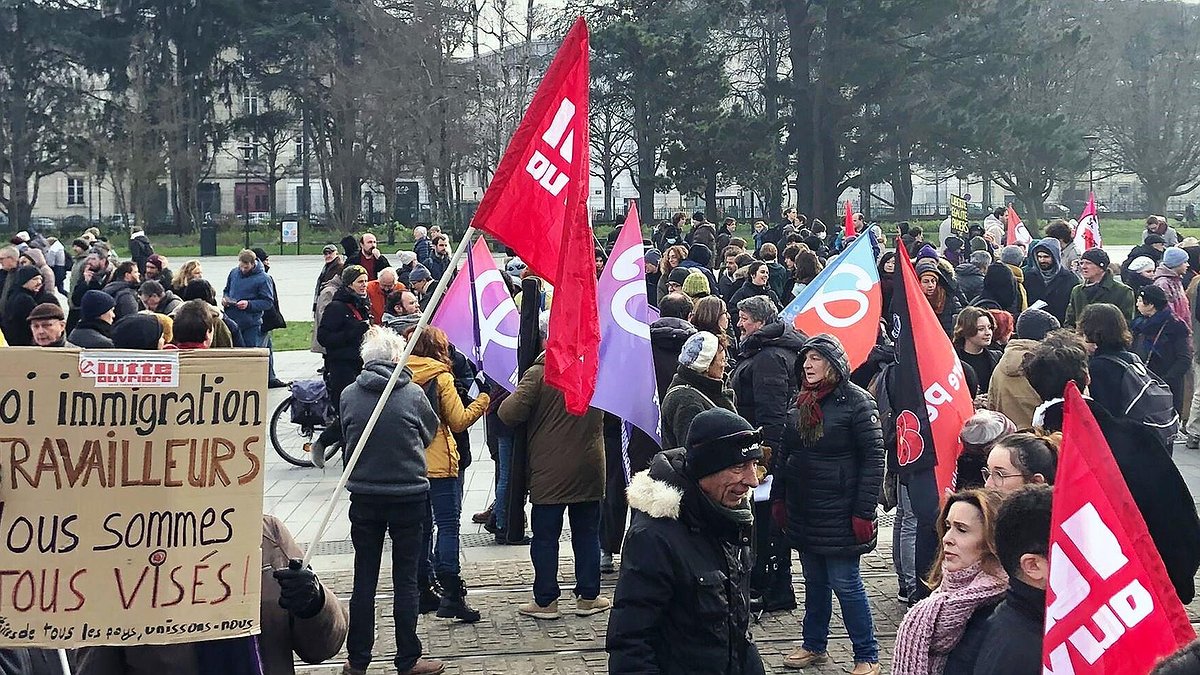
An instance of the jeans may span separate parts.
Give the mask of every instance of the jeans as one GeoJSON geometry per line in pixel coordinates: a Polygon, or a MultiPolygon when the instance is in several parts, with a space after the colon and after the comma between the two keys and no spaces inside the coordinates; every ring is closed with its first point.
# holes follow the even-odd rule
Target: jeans
{"type": "Polygon", "coordinates": [[[433,565],[434,573],[440,575],[447,574],[456,575],[460,573],[459,542],[462,490],[462,485],[459,478],[430,478],[430,501],[433,513],[433,521],[436,527],[436,536],[434,540],[433,565]]]}
{"type": "Polygon", "coordinates": [[[497,529],[501,532],[505,532],[507,525],[507,496],[510,477],[514,439],[511,433],[499,433],[497,437],[498,450],[497,457],[497,478],[496,491],[493,509],[497,529]]]}
{"type": "Polygon", "coordinates": [[[859,556],[827,556],[801,552],[800,556],[804,574],[805,592],[805,615],[803,621],[803,647],[811,652],[822,653],[827,651],[829,626],[832,615],[832,594],[837,594],[846,628],[852,642],[855,662],[877,663],[879,647],[874,632],[870,608],[859,568],[859,556]]]}
{"type": "Polygon", "coordinates": [[[263,344],[263,337],[260,325],[254,326],[250,326],[240,327],[241,338],[243,346],[248,348],[261,347],[263,344]]]}
{"type": "Polygon", "coordinates": [[[937,522],[940,512],[939,494],[933,467],[911,473],[908,481],[907,492],[916,526],[914,542],[914,573],[918,582],[914,588],[910,588],[909,603],[914,603],[929,596],[931,590],[918,580],[927,577],[932,568],[937,553],[941,546],[941,540],[937,533],[937,522]]]}
{"type": "Polygon", "coordinates": [[[1200,364],[1193,361],[1192,367],[1193,379],[1193,392],[1190,410],[1190,417],[1186,425],[1186,436],[1200,437],[1200,364]]]}
{"type": "Polygon", "coordinates": [[[349,662],[353,667],[365,670],[371,661],[375,629],[375,595],[377,590],[385,532],[390,535],[392,543],[392,577],[394,588],[393,615],[395,626],[396,656],[393,664],[401,672],[411,669],[421,655],[423,648],[416,631],[418,616],[417,566],[421,547],[423,515],[421,509],[408,502],[385,503],[352,501],[349,510],[352,542],[355,550],[353,590],[349,606],[350,615],[346,644],[349,662]]]}
{"type": "Polygon", "coordinates": [[[561,595],[558,579],[559,540],[563,524],[564,512],[568,513],[574,554],[576,585],[573,592],[577,597],[590,600],[598,597],[600,590],[600,522],[601,502],[593,501],[573,504],[534,504],[531,508],[532,536],[530,554],[535,573],[534,596],[538,605],[544,607],[557,600],[561,595]]]}
{"type": "Polygon", "coordinates": [[[893,531],[893,563],[899,582],[901,592],[906,596],[917,588],[915,564],[915,554],[917,523],[912,507],[907,486],[901,483],[898,487],[895,520],[893,531]]]}

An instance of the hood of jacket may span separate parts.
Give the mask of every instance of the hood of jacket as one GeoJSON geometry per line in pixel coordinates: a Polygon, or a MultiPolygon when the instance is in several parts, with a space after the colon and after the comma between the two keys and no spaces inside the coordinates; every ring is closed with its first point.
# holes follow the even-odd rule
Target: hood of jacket
{"type": "Polygon", "coordinates": [[[954,267],[954,271],[958,279],[966,277],[978,277],[982,279],[984,275],[982,271],[972,263],[962,263],[954,267]]]}
{"type": "Polygon", "coordinates": [[[690,323],[683,319],[672,317],[666,317],[654,321],[650,326],[650,332],[652,345],[657,348],[678,353],[682,348],[683,343],[698,330],[690,323]]]}
{"type": "Polygon", "coordinates": [[[1002,374],[1011,377],[1024,377],[1022,366],[1024,355],[1033,351],[1039,343],[1035,340],[1016,338],[1011,338],[1005,349],[1004,353],[998,366],[1003,365],[1002,374]]]}
{"type": "Polygon", "coordinates": [[[692,244],[686,259],[706,267],[710,266],[712,258],[712,251],[703,243],[692,244]]]}
{"type": "Polygon", "coordinates": [[[1166,267],[1160,263],[1155,269],[1154,278],[1156,280],[1162,278],[1169,279],[1181,283],[1181,276],[1170,268],[1166,267]]]}
{"type": "Polygon", "coordinates": [[[413,355],[409,357],[407,365],[412,375],[412,381],[422,386],[442,373],[448,373],[452,372],[450,366],[440,361],[427,357],[413,355]]]}
{"type": "MultiPolygon", "coordinates": [[[[847,356],[842,345],[838,339],[828,334],[823,333],[812,337],[807,340],[800,351],[801,356],[810,349],[816,351],[832,365],[839,375],[842,381],[848,381],[850,376],[850,368],[847,356]]],[[[803,361],[802,357],[797,363],[797,369],[799,370],[803,361]]],[[[798,373],[798,379],[802,374],[798,373]]]]}
{"type": "Polygon", "coordinates": [[[634,476],[627,491],[629,505],[653,518],[681,521],[694,531],[701,532],[726,539],[748,536],[749,524],[740,526],[723,513],[717,504],[705,496],[697,484],[686,474],[686,451],[683,447],[659,452],[651,460],[650,467],[634,476]]]}
{"type": "Polygon", "coordinates": [[[123,290],[127,290],[136,291],[139,285],[135,282],[129,282],[121,280],[116,280],[110,282],[104,286],[102,290],[109,295],[115,297],[117,293],[123,290]]]}
{"type": "Polygon", "coordinates": [[[763,327],[743,340],[741,351],[743,355],[748,356],[758,352],[767,347],[775,346],[794,351],[798,353],[805,344],[805,336],[794,328],[780,321],[776,321],[763,327]]]}
{"type": "Polygon", "coordinates": [[[27,257],[34,263],[34,266],[39,268],[47,266],[46,258],[42,251],[36,248],[30,247],[20,254],[27,257]]]}
{"type": "Polygon", "coordinates": [[[1019,284],[1024,284],[1024,272],[1020,267],[1006,264],[1005,265],[1009,270],[1012,274],[1015,280],[1019,284]]]}
{"type": "Polygon", "coordinates": [[[1061,248],[1058,240],[1052,237],[1046,237],[1035,243],[1031,248],[1029,256],[1036,261],[1036,252],[1043,251],[1051,256],[1056,266],[1061,265],[1061,248]]]}
{"type": "MultiPolygon", "coordinates": [[[[366,363],[356,379],[358,385],[372,392],[382,392],[391,376],[397,364],[388,361],[374,360],[366,363]]],[[[408,368],[404,368],[398,377],[396,385],[397,389],[409,384],[412,380],[412,373],[408,368]]]]}
{"type": "Polygon", "coordinates": [[[1014,277],[1009,267],[1002,263],[995,263],[990,266],[984,277],[983,296],[990,299],[997,301],[1002,309],[1006,309],[1013,304],[1016,291],[1014,284],[1014,277]]]}
{"type": "Polygon", "coordinates": [[[261,261],[255,260],[255,267],[248,273],[242,272],[239,268],[238,273],[244,278],[250,278],[262,274],[266,274],[265,269],[261,261]]]}

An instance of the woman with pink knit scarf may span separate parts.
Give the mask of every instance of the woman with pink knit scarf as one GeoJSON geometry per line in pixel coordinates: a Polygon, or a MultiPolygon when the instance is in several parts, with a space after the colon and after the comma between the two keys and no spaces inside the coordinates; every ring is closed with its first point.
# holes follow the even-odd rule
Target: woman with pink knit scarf
{"type": "Polygon", "coordinates": [[[989,616],[1003,598],[1007,587],[1007,576],[999,562],[995,547],[993,524],[1001,498],[997,493],[983,490],[970,490],[951,495],[943,506],[938,523],[938,531],[943,544],[927,583],[934,592],[909,610],[897,632],[892,669],[893,675],[935,675],[973,672],[989,616]]]}

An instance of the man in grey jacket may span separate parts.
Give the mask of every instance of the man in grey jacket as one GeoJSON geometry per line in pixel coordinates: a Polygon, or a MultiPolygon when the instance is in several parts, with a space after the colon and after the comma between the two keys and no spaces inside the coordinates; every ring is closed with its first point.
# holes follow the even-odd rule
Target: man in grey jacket
{"type": "MultiPolygon", "coordinates": [[[[435,675],[444,671],[442,662],[422,659],[422,646],[416,632],[418,613],[418,557],[423,554],[423,527],[429,496],[425,450],[437,431],[439,419],[421,388],[412,382],[411,371],[403,369],[346,485],[350,493],[351,537],[355,551],[353,592],[349,607],[351,616],[347,641],[348,662],[343,675],[364,675],[371,661],[375,629],[375,602],[385,531],[392,538],[393,613],[396,635],[395,667],[402,675],[435,675]]],[[[405,344],[404,339],[389,329],[373,325],[363,339],[361,354],[364,366],[356,381],[343,391],[339,402],[346,460],[358,445],[367,423],[401,357],[405,344]]]]}

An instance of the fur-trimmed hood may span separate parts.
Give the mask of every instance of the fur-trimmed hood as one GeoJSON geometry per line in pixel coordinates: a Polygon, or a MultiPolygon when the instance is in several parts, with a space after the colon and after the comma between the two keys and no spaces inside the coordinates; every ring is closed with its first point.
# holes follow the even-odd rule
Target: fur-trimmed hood
{"type": "Polygon", "coordinates": [[[683,448],[659,453],[652,460],[649,468],[634,475],[627,490],[627,498],[630,506],[654,518],[673,520],[679,520],[688,479],[683,475],[685,462],[683,448]]]}

